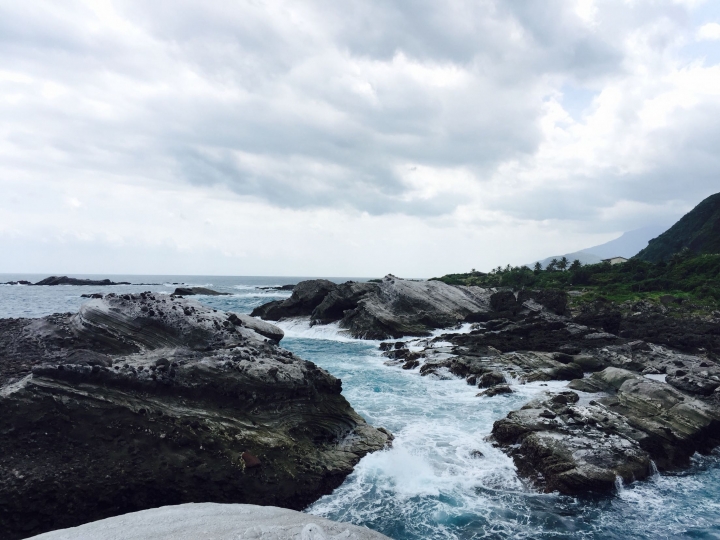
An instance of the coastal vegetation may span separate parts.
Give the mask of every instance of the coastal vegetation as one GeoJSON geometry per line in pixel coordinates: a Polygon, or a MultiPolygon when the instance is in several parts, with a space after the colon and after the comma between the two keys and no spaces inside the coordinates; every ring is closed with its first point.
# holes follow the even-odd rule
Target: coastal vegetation
{"type": "Polygon", "coordinates": [[[705,254],[720,253],[720,193],[716,193],[701,202],[664,233],[649,242],[648,246],[639,252],[634,258],[650,262],[670,261],[674,254],[686,249],[692,254],[705,254]]]}
{"type": "Polygon", "coordinates": [[[671,295],[678,299],[692,299],[708,305],[717,305],[720,301],[720,254],[709,254],[695,255],[688,249],[684,249],[667,260],[654,263],[634,258],[625,263],[613,265],[606,263],[582,265],[577,260],[569,264],[559,261],[555,264],[551,262],[545,270],[536,265],[534,270],[527,266],[514,266],[498,267],[487,273],[472,271],[468,273],[450,274],[435,279],[451,285],[471,285],[485,287],[506,287],[518,290],[523,288],[544,289],[583,290],[582,301],[593,300],[600,297],[619,302],[635,299],[655,299],[671,295]]]}

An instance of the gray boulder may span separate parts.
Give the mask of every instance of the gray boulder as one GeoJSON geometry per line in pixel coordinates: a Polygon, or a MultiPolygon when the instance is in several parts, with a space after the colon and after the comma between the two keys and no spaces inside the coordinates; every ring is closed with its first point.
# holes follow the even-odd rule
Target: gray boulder
{"type": "Polygon", "coordinates": [[[336,290],[338,286],[331,281],[320,279],[300,282],[293,288],[293,292],[289,299],[271,302],[255,309],[251,315],[254,317],[260,317],[267,320],[273,320],[277,321],[286,318],[304,316],[310,316],[315,308],[320,305],[328,294],[332,291],[336,290]]]}
{"type": "Polygon", "coordinates": [[[339,286],[324,280],[313,280],[299,283],[288,300],[268,303],[255,309],[252,314],[267,320],[279,320],[290,317],[309,316],[314,323],[323,324],[338,321],[341,328],[347,329],[353,337],[368,339],[398,338],[404,336],[425,336],[435,329],[455,326],[474,314],[489,312],[491,291],[477,287],[467,287],[451,286],[439,281],[424,281],[404,280],[388,274],[380,283],[357,283],[349,282],[339,286]]]}
{"type": "Polygon", "coordinates": [[[448,285],[439,281],[418,281],[406,280],[390,275],[385,278],[359,300],[356,308],[346,312],[339,325],[349,330],[352,335],[359,338],[372,339],[398,338],[404,336],[428,336],[433,329],[451,327],[463,322],[468,316],[474,313],[489,311],[489,294],[487,290],[476,287],[460,287],[448,285]]]}
{"type": "Polygon", "coordinates": [[[609,368],[589,378],[601,389],[618,393],[581,406],[577,404],[577,396],[568,401],[566,393],[533,401],[494,424],[493,437],[512,457],[521,474],[529,478],[541,489],[575,495],[588,491],[612,491],[619,479],[626,483],[645,478],[653,471],[651,460],[660,471],[687,465],[693,453],[708,451],[720,443],[720,411],[717,407],[685,395],[667,384],[641,377],[624,370],[609,368]]]}

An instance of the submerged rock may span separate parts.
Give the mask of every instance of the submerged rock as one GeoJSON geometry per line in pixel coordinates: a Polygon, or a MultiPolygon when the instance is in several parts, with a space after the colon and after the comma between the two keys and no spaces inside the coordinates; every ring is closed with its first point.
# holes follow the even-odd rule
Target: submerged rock
{"type": "Polygon", "coordinates": [[[226,504],[202,503],[171,506],[136,512],[91,523],[70,529],[59,530],[33,537],[33,540],[114,540],[119,538],[137,540],[234,540],[256,538],[271,540],[388,540],[386,536],[363,527],[331,521],[323,518],[290,510],[268,506],[259,506],[243,504],[226,504]]]}
{"type": "Polygon", "coordinates": [[[77,314],[60,314],[38,319],[0,319],[0,459],[0,529],[9,540],[133,511],[170,504],[206,501],[263,504],[300,509],[339,486],[364,454],[384,447],[392,437],[385,431],[373,428],[356,414],[341,394],[341,380],[276,345],[283,332],[270,324],[246,316],[214,310],[187,299],[144,293],[108,296],[85,303],[77,314]]]}

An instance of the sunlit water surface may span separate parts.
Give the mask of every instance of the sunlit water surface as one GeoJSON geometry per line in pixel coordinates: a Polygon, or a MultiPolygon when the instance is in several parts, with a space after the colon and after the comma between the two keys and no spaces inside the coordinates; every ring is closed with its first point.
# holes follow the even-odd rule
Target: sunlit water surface
{"type": "MultiPolygon", "coordinates": [[[[287,333],[282,345],[342,379],[344,396],[370,424],[387,427],[396,437],[391,449],[366,456],[342,486],[307,509],[310,513],[370,527],[396,539],[557,538],[618,539],[633,538],[720,538],[720,453],[694,459],[690,469],[672,474],[655,475],[651,480],[626,486],[613,496],[577,498],[535,492],[517,477],[512,461],[486,440],[494,422],[542,391],[561,388],[565,383],[514,385],[515,394],[490,398],[476,398],[477,390],[460,380],[438,380],[383,364],[376,342],[366,342],[345,338],[336,327],[310,327],[302,322],[280,324],[287,333]]],[[[175,283],[211,287],[232,296],[195,298],[216,308],[246,313],[267,301],[287,297],[290,293],[260,290],[256,287],[294,283],[303,278],[168,276],[103,276],[118,281],[156,284],[106,287],[42,287],[0,286],[0,317],[36,317],[55,312],[76,311],[83,301],[79,294],[94,292],[172,292],[175,283]]],[[[0,275],[0,281],[23,279],[37,281],[45,276],[0,275]]]]}

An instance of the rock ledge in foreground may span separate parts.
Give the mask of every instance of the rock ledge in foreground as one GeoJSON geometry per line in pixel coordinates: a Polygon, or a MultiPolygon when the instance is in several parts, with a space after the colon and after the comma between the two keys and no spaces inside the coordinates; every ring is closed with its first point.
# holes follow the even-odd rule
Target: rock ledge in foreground
{"type": "Polygon", "coordinates": [[[70,529],[59,530],[33,537],[32,540],[115,540],[119,538],[126,540],[231,540],[246,538],[260,538],[268,540],[390,540],[386,536],[368,529],[348,524],[335,522],[322,518],[286,509],[239,504],[226,504],[203,503],[161,507],[111,518],[70,529]]]}

